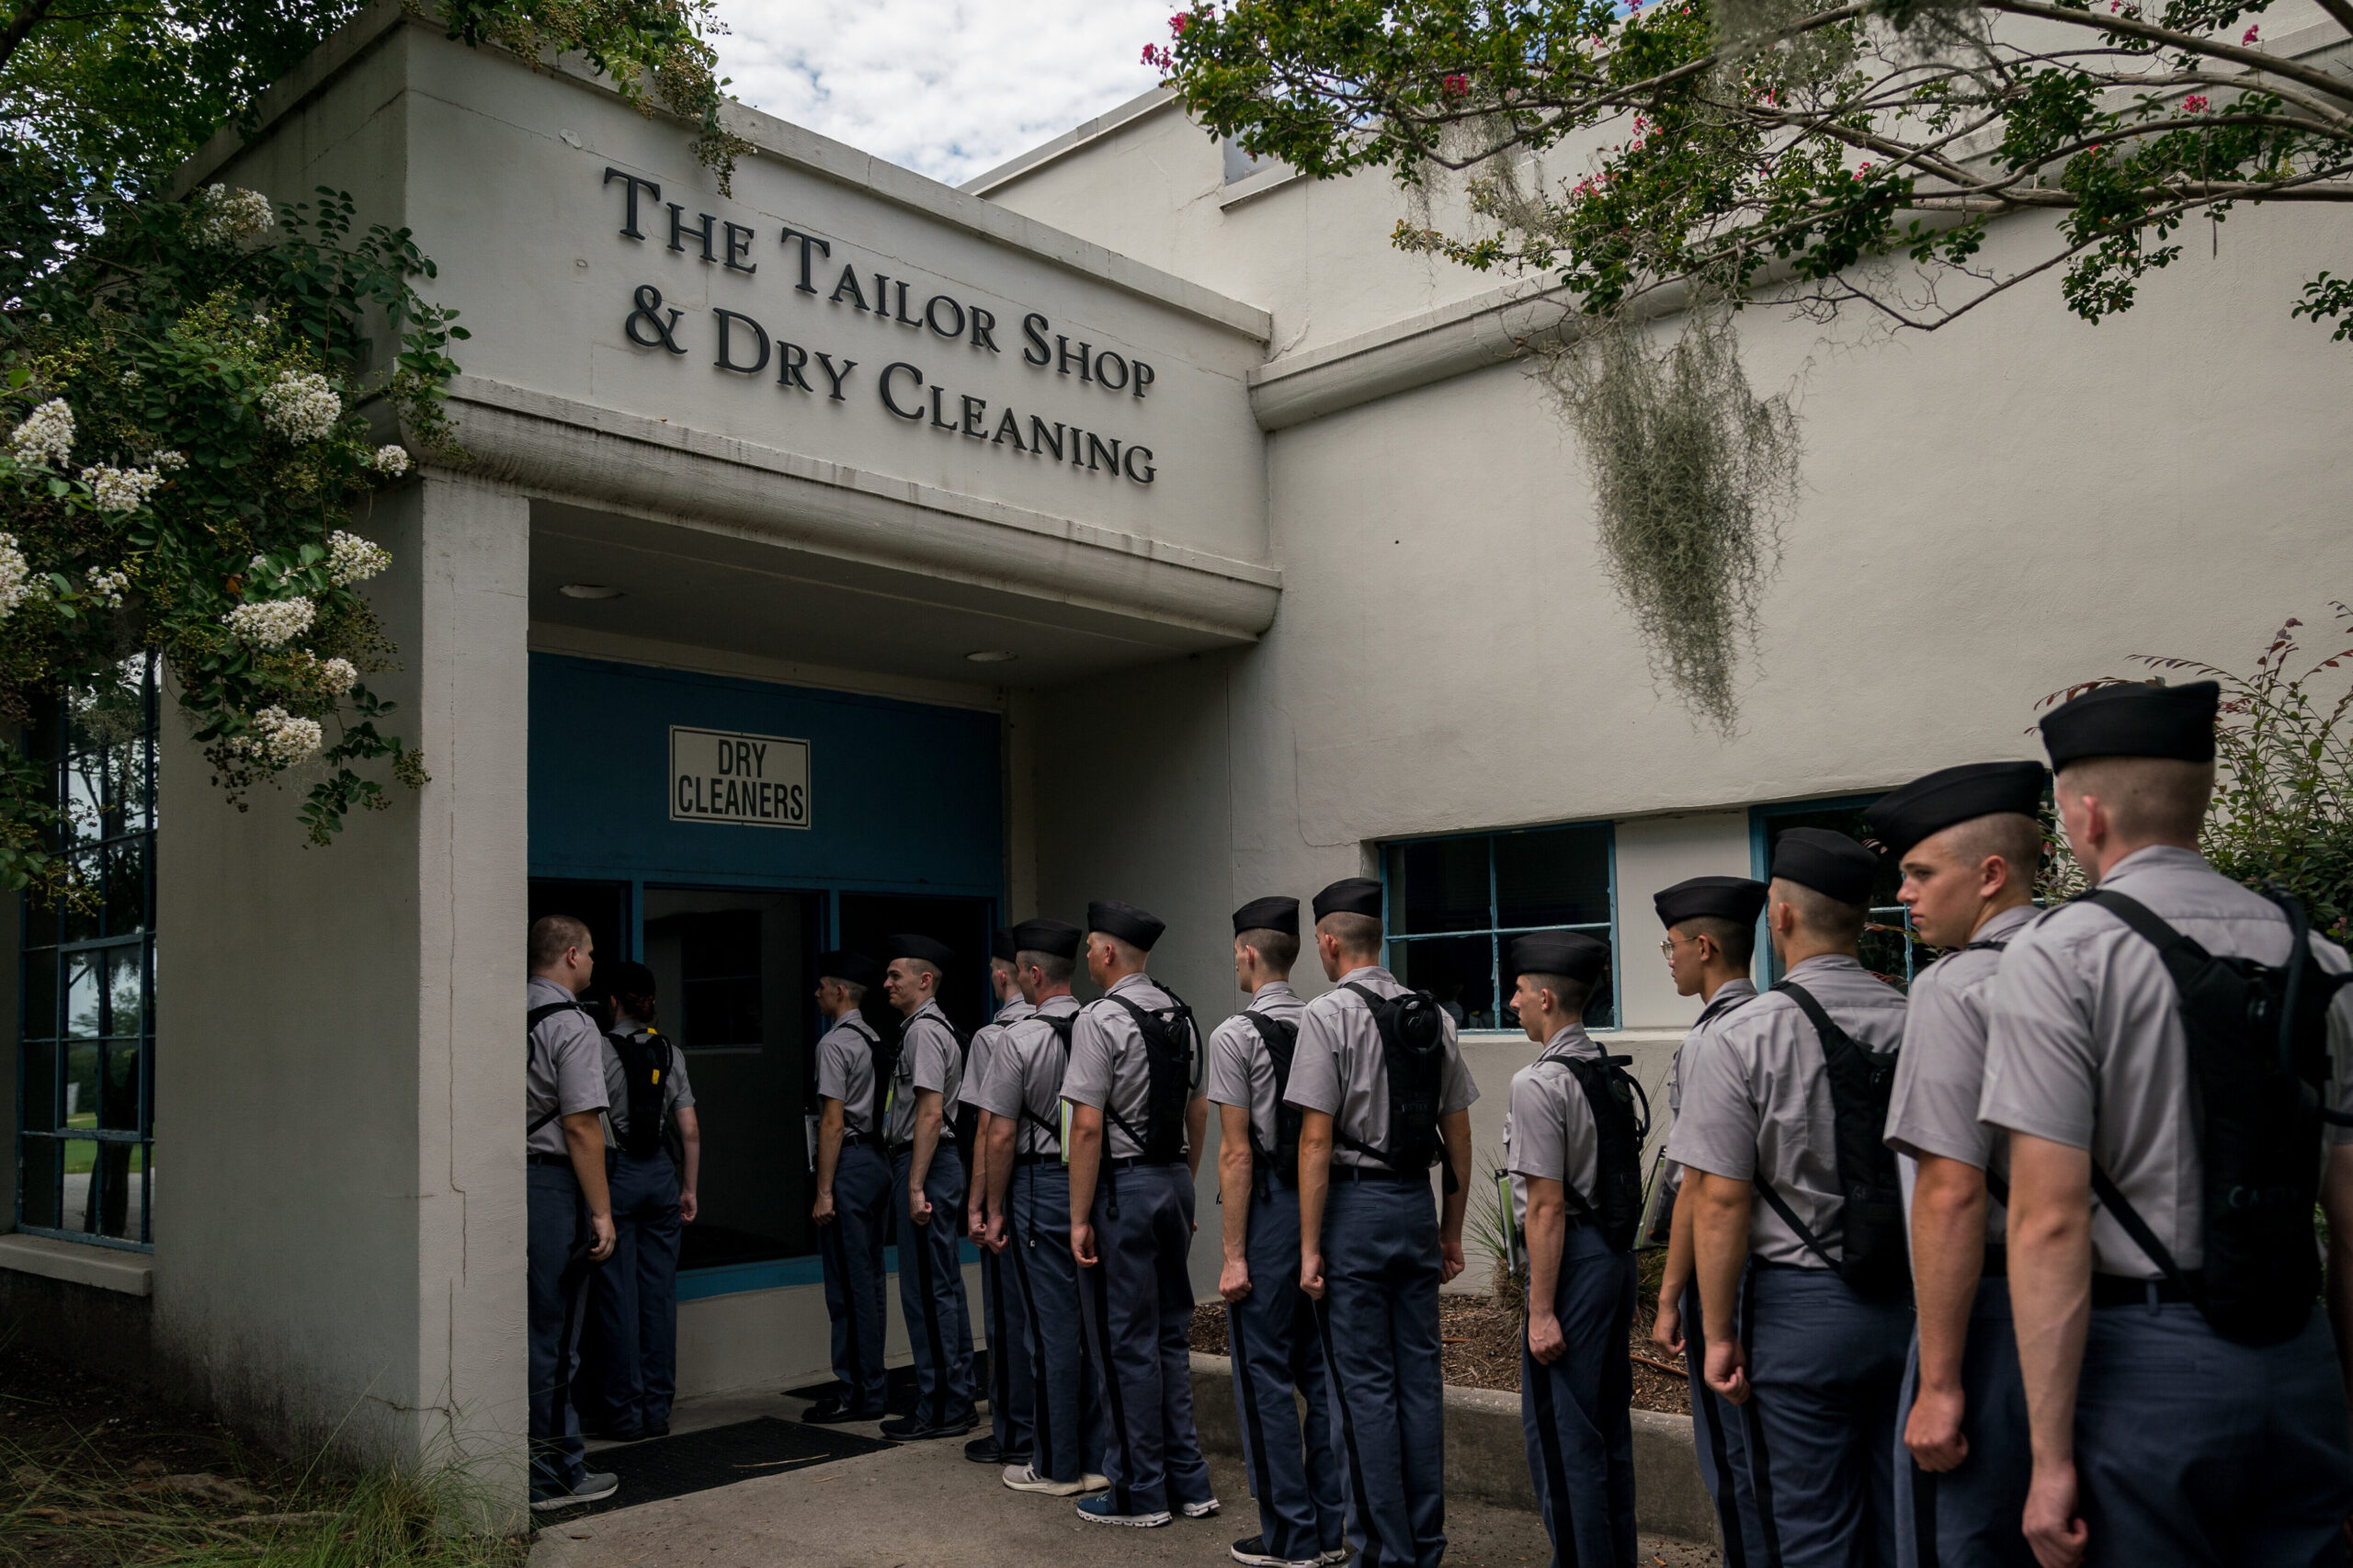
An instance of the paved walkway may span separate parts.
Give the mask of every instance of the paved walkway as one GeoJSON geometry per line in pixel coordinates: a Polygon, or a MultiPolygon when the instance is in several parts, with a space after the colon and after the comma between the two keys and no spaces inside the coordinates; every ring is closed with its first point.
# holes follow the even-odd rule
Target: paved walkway
{"type": "MultiPolygon", "coordinates": [[[[1238,1464],[1211,1460],[1213,1480],[1225,1510],[1207,1521],[1182,1519],[1156,1531],[1114,1528],[1080,1522],[1070,1501],[1013,1493],[1001,1485],[996,1469],[964,1460],[961,1440],[915,1444],[570,1521],[558,1517],[541,1527],[529,1568],[1126,1568],[1132,1564],[1229,1564],[1229,1542],[1256,1530],[1256,1514],[1238,1464]]],[[[1539,1519],[1532,1513],[1457,1503],[1448,1507],[1449,1564],[1474,1568],[1548,1563],[1552,1554],[1539,1519]]],[[[804,1403],[773,1394],[723,1396],[687,1402],[674,1414],[674,1433],[775,1415],[797,1416],[804,1403]]],[[[1717,1554],[1678,1543],[1644,1540],[1640,1568],[1715,1568],[1717,1554]]]]}

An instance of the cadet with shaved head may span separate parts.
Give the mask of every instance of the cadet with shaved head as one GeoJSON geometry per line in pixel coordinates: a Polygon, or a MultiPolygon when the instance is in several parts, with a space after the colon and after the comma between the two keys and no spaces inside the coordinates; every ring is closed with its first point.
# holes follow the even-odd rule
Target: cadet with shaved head
{"type": "MultiPolygon", "coordinates": [[[[1034,1398],[1029,1361],[1025,1350],[1026,1321],[1020,1291],[996,1252],[983,1247],[983,1303],[989,1346],[991,1431],[966,1443],[965,1455],[973,1461],[1017,1466],[1027,1464],[1031,1456],[1034,1398]]],[[[962,1152],[968,1163],[966,1230],[977,1242],[984,1235],[995,1115],[979,1092],[993,1072],[995,1055],[1002,1047],[1010,1026],[1034,1014],[1019,985],[1014,933],[1000,927],[993,936],[990,973],[996,1008],[989,1023],[974,1033],[965,1067],[965,1103],[974,1111],[972,1144],[962,1152]]]]}
{"type": "Polygon", "coordinates": [[[945,943],[917,934],[891,937],[883,992],[903,1020],[885,1129],[892,1153],[894,1200],[906,1222],[900,1229],[900,1295],[917,1375],[917,1404],[909,1415],[882,1423],[883,1435],[905,1440],[961,1436],[976,1424],[969,1312],[958,1245],[965,1207],[965,1176],[953,1130],[961,1093],[963,1053],[957,1033],[936,998],[953,955],[945,943]]]}

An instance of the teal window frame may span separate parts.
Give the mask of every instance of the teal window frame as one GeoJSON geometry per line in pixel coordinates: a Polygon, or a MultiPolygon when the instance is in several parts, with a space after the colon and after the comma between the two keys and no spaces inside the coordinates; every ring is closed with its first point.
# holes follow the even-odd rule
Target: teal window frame
{"type": "Polygon", "coordinates": [[[1624,1028],[1624,987],[1619,925],[1619,884],[1614,821],[1604,819],[1531,824],[1518,827],[1411,836],[1380,842],[1377,857],[1383,891],[1384,966],[1389,962],[1390,948],[1422,941],[1447,941],[1484,937],[1490,941],[1490,974],[1497,1025],[1464,1033],[1508,1035],[1518,1031],[1500,1023],[1509,991],[1502,983],[1507,938],[1538,931],[1566,930],[1600,937],[1609,946],[1609,1021],[1587,1023],[1589,1033],[1611,1033],[1624,1028]],[[1500,923],[1496,850],[1497,843],[1521,835],[1586,828],[1602,834],[1608,913],[1605,921],[1506,926],[1500,923]],[[1484,927],[1425,933],[1398,933],[1392,902],[1398,895],[1390,874],[1391,851],[1415,845],[1474,839],[1487,840],[1487,924],[1484,927]]]}

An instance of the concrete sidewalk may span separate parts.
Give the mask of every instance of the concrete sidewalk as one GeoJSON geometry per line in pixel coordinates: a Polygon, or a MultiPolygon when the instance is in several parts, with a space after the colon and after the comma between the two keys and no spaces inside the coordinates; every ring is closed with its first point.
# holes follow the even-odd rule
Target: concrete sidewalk
{"type": "MultiPolygon", "coordinates": [[[[964,1460],[960,1440],[915,1444],[574,1520],[543,1520],[529,1568],[1015,1568],[1051,1562],[1081,1568],[1229,1563],[1228,1545],[1257,1529],[1256,1511],[1239,1464],[1212,1456],[1212,1476],[1224,1509],[1218,1517],[1145,1531],[1082,1523],[1069,1501],[1017,1494],[1002,1486],[997,1469],[964,1460]]],[[[1507,1568],[1549,1562],[1552,1552],[1538,1517],[1522,1510],[1450,1501],[1448,1511],[1449,1563],[1507,1568]]],[[[674,1415],[674,1433],[769,1415],[797,1417],[804,1403],[773,1394],[743,1394],[684,1403],[674,1415]]],[[[1644,1540],[1640,1568],[1716,1568],[1716,1552],[1681,1542],[1644,1540]]]]}

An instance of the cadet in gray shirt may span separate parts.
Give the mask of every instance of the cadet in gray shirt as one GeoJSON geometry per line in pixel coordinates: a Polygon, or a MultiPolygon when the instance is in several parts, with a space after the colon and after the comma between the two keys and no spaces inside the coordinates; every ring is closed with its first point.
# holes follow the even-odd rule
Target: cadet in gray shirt
{"type": "Polygon", "coordinates": [[[2047,772],[2034,762],[1998,762],[1942,768],[1881,799],[1867,811],[1868,831],[1904,873],[1898,893],[1917,939],[1952,951],[1915,977],[1889,1111],[1886,1142],[1918,1165],[1909,1217],[1917,1329],[1901,1415],[1909,1462],[1897,1462],[1898,1560],[1903,1568],[2036,1568],[2020,1524],[2030,1474],[2025,1403],[2010,1319],[2001,1208],[1988,1189],[2004,1190],[2002,1138],[1979,1120],[1990,994],[2004,947],[2029,923],[2041,835],[2038,817],[2047,772]]]}
{"type": "Polygon", "coordinates": [[[1312,1000],[1303,1015],[1286,1100],[1303,1111],[1300,1157],[1302,1288],[1324,1303],[1320,1320],[1350,1469],[1350,1539],[1366,1568],[1436,1563],[1445,1550],[1443,1423],[1438,1290],[1463,1270],[1461,1235],[1472,1155],[1468,1109],[1478,1092],[1462,1062],[1454,1021],[1426,994],[1411,993],[1378,962],[1383,944],[1381,885],[1370,878],[1347,878],[1326,888],[1313,900],[1318,959],[1336,988],[1312,1000]],[[1392,1094],[1376,1003],[1412,1035],[1421,1066],[1404,1086],[1435,1112],[1436,1128],[1409,1129],[1392,1119],[1392,1094]],[[1446,1167],[1442,1202],[1432,1202],[1429,1169],[1442,1155],[1446,1167]],[[1409,995],[1410,1008],[1386,1006],[1409,995]]]}
{"type": "MultiPolygon", "coordinates": [[[[991,1431],[966,1443],[967,1459],[1001,1467],[1029,1463],[1032,1452],[1033,1392],[1026,1341],[1026,1321],[1019,1291],[995,1251],[982,1247],[983,1317],[990,1350],[991,1431]]],[[[959,1151],[967,1163],[966,1233],[976,1239],[984,1234],[990,1180],[989,1167],[994,1114],[983,1091],[1010,1027],[1033,1014],[1017,983],[1013,933],[1008,927],[993,933],[990,974],[996,1011],[972,1038],[959,1094],[963,1104],[976,1110],[972,1147],[959,1151]]]]}
{"type": "Polygon", "coordinates": [[[1246,1010],[1223,1021],[1211,1036],[1208,1096],[1220,1116],[1221,1293],[1226,1303],[1233,1372],[1253,1494],[1258,1501],[1260,1530],[1234,1543],[1229,1555],[1247,1568],[1274,1568],[1314,1561],[1345,1548],[1345,1501],[1330,1417],[1329,1391],[1311,1300],[1300,1290],[1296,1138],[1283,1138],[1280,1098],[1294,1052],[1302,1006],[1288,980],[1299,952],[1299,901],[1278,896],[1255,900],[1234,912],[1233,957],[1237,983],[1251,997],[1246,1010]]]}
{"type": "MultiPolygon", "coordinates": [[[[1733,1012],[1690,1077],[1668,1154],[1684,1166],[1703,1313],[1710,1325],[1739,1323],[1738,1336],[1710,1335],[1705,1350],[1709,1387],[1743,1410],[1748,1462],[1768,1551],[1790,1568],[1843,1568],[1895,1558],[1893,1471],[1897,1403],[1911,1334],[1893,1156],[1872,1142],[1866,1168],[1842,1172],[1825,1025],[1864,1054],[1884,1058],[1903,1042],[1904,998],[1864,970],[1857,958],[1878,861],[1853,839],[1820,829],[1790,828],[1776,844],[1766,923],[1787,975],[1779,988],[1733,1012]],[[1844,1196],[1847,1182],[1884,1184],[1887,1210],[1851,1225],[1844,1196]],[[1878,1289],[1867,1296],[1845,1277],[1869,1258],[1879,1266],[1878,1289]]],[[[1877,1104],[1857,1103],[1847,1112],[1878,1131],[1877,1104]]]]}
{"type": "MultiPolygon", "coordinates": [[[[2294,958],[2291,923],[2281,906],[2210,869],[2195,850],[2213,786],[2218,687],[2203,681],[2176,687],[2120,685],[2095,689],[2053,710],[2041,724],[2056,775],[2054,799],[2070,847],[2097,891],[2046,914],[2009,942],[1995,983],[1981,1116],[2010,1134],[2009,1279],[2033,1444],[2024,1533],[2047,1564],[2336,1563],[2353,1494],[2344,1372],[2315,1295],[2312,1262],[2275,1244],[2245,1256],[2229,1298],[2234,1306],[2261,1310],[2268,1285],[2276,1324],[2226,1338],[2204,1315],[2214,1304],[2205,1231],[2271,1207],[2296,1232],[2313,1199],[2292,1178],[2253,1191],[2244,1210],[2209,1219],[2179,994],[2154,942],[2161,925],[2210,954],[2280,967],[2294,958]],[[2146,1228],[2145,1249],[2120,1219],[2127,1212],[2146,1228]],[[2127,918],[2155,922],[2144,937],[2127,918]]],[[[2353,1233],[2353,1150],[2336,1128],[2310,1151],[2332,1243],[2327,1298],[2348,1329],[2342,1237],[2353,1233]]],[[[2324,1097],[2344,1106],[2348,993],[2339,990],[2325,1022],[2332,1069],[2324,1097]]],[[[2209,1124],[2250,1164],[2274,1147],[2301,1166],[2301,1151],[2209,1124]]],[[[2334,974],[2347,968],[2340,949],[2313,938],[2312,960],[2334,974]]],[[[2262,1052],[2269,1031],[2223,1046],[2262,1052]]]]}
{"type": "Polygon", "coordinates": [[[892,1173],[878,1131],[883,1096],[877,1089],[875,1062],[881,1037],[860,1011],[870,989],[882,978],[880,967],[864,953],[833,949],[817,955],[816,1001],[829,1026],[818,1041],[816,1085],[821,1108],[812,1220],[816,1226],[831,1330],[832,1364],[839,1387],[802,1415],[804,1423],[829,1424],[882,1419],[886,1394],[886,1243],[892,1233],[892,1173]]]}
{"type": "Polygon", "coordinates": [[[962,1047],[936,997],[954,954],[945,944],[923,935],[892,937],[883,993],[903,1020],[884,1130],[891,1153],[894,1202],[901,1203],[900,1295],[917,1375],[917,1401],[912,1414],[881,1423],[883,1436],[910,1440],[961,1436],[976,1424],[968,1302],[958,1246],[966,1210],[964,1169],[952,1134],[962,1069],[962,1047]]]}
{"type": "Polygon", "coordinates": [[[1604,1189],[1639,1193],[1641,1142],[1648,1131],[1613,1091],[1611,1060],[1586,1032],[1581,1017],[1608,963],[1608,945],[1575,932],[1542,932],[1518,937],[1509,947],[1509,965],[1517,980],[1513,1005],[1529,1037],[1543,1043],[1538,1060],[1514,1076],[1505,1134],[1513,1223],[1528,1261],[1527,1326],[1522,1359],[1522,1418],[1531,1481],[1558,1563],[1631,1563],[1636,1547],[1629,1339],[1637,1290],[1632,1243],[1640,1214],[1626,1212],[1620,1232],[1608,1225],[1604,1189]],[[1610,1133],[1605,1178],[1604,1128],[1610,1133]]]}

